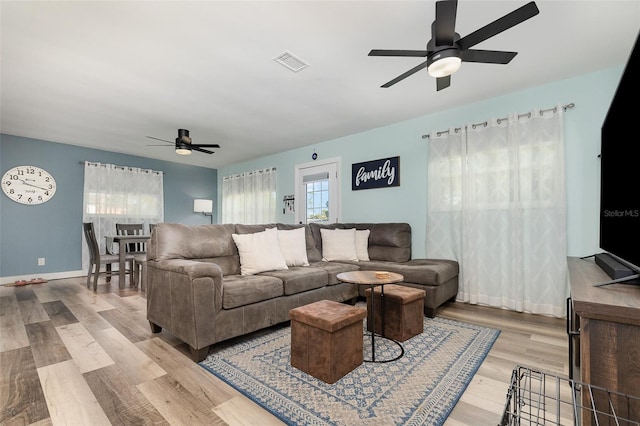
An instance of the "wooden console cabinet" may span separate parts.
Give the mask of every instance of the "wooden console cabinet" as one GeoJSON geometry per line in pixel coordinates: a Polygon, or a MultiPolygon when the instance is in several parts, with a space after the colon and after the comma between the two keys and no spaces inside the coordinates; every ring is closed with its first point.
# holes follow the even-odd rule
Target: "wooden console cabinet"
{"type": "MultiPolygon", "coordinates": [[[[594,285],[611,280],[595,263],[592,258],[584,259],[569,257],[568,262],[573,309],[579,318],[580,355],[580,377],[574,377],[577,381],[640,398],[640,285],[616,284],[600,287],[594,285]]],[[[636,421],[640,420],[640,403],[634,400],[631,404],[618,404],[617,411],[620,415],[629,416],[636,421]]],[[[582,393],[583,404],[589,402],[587,391],[582,393]]],[[[594,423],[585,416],[583,424],[588,425],[594,423]]],[[[605,402],[594,398],[597,406],[605,402]]],[[[599,424],[616,424],[607,421],[599,424]]]]}

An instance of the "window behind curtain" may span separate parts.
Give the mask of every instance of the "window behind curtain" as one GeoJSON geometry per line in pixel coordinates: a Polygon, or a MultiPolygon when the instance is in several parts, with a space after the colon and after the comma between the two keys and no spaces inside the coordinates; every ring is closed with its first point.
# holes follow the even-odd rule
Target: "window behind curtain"
{"type": "MultiPolygon", "coordinates": [[[[163,172],[109,164],[85,162],[83,209],[83,222],[93,222],[101,252],[106,253],[105,236],[115,235],[116,231],[115,223],[141,223],[146,233],[149,228],[149,224],[162,222],[164,218],[163,185],[163,172]]],[[[83,236],[83,269],[88,269],[88,249],[83,236]]]]}
{"type": "Polygon", "coordinates": [[[222,223],[262,224],[275,222],[276,212],[276,190],[277,170],[273,168],[267,168],[224,177],[222,187],[222,223]]]}
{"type": "Polygon", "coordinates": [[[469,125],[464,128],[431,134],[428,155],[427,253],[428,257],[457,259],[460,263],[458,300],[466,302],[560,317],[564,316],[568,289],[566,281],[566,208],[562,106],[549,110],[536,110],[524,115],[512,114],[506,119],[493,119],[482,125],[469,125]]]}

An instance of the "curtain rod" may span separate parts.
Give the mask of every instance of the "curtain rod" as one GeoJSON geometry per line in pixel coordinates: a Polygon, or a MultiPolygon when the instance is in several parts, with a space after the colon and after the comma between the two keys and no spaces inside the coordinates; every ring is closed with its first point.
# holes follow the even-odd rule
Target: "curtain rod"
{"type": "MultiPolygon", "coordinates": [[[[142,171],[147,171],[161,173],[164,175],[167,173],[163,171],[157,171],[150,169],[143,169],[138,167],[128,166],[124,166],[114,165],[112,166],[119,167],[124,169],[128,169],[135,168],[139,169],[142,171]]],[[[107,164],[107,163],[94,162],[86,161],[89,163],[94,165],[107,164]]],[[[85,165],[85,161],[78,161],[79,164],[84,166],[85,165]]]]}
{"type": "Polygon", "coordinates": [[[248,176],[250,176],[254,174],[262,173],[270,171],[277,171],[277,167],[267,167],[267,168],[243,172],[232,175],[224,176],[222,181],[237,177],[248,176]]]}
{"type": "MultiPolygon", "coordinates": [[[[570,103],[562,106],[564,112],[575,107],[575,103],[570,103]]],[[[552,111],[556,112],[558,107],[553,107],[545,109],[539,111],[541,115],[548,111],[552,111]]],[[[485,122],[475,123],[471,125],[474,129],[478,126],[487,126],[488,122],[484,121],[485,122]]],[[[442,136],[440,135],[446,134],[450,132],[450,130],[444,130],[436,132],[437,136],[442,136]]],[[[526,117],[531,117],[531,112],[527,112],[529,113],[519,114],[517,118],[526,117]]],[[[498,125],[503,121],[508,119],[508,117],[497,118],[498,125]]],[[[421,139],[429,139],[431,135],[427,134],[423,134],[421,139]]],[[[455,133],[463,128],[462,127],[458,127],[454,128],[455,133]]]]}

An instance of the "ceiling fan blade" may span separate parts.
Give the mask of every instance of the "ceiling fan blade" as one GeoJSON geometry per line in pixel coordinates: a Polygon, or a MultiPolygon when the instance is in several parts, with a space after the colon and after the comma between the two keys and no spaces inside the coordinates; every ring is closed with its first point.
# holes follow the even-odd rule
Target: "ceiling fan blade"
{"type": "Polygon", "coordinates": [[[192,147],[207,147],[216,148],[220,148],[220,145],[216,144],[191,144],[192,147]]]}
{"type": "Polygon", "coordinates": [[[435,19],[432,25],[432,38],[435,42],[435,47],[440,46],[449,46],[453,45],[455,36],[455,27],[457,7],[457,0],[436,1],[436,8],[435,19]]]}
{"type": "Polygon", "coordinates": [[[176,143],[174,142],[169,141],[162,139],[160,139],[155,137],[149,136],[145,136],[148,138],[161,141],[166,142],[172,144],[176,143]]]}
{"type": "Polygon", "coordinates": [[[457,43],[459,48],[463,50],[467,49],[512,27],[519,24],[528,19],[538,14],[539,10],[534,2],[532,1],[510,13],[460,39],[457,43]]]}
{"type": "Polygon", "coordinates": [[[404,73],[392,80],[388,82],[381,86],[383,88],[387,88],[406,78],[419,71],[427,67],[427,61],[426,61],[404,73]]]}
{"type": "Polygon", "coordinates": [[[193,150],[209,154],[213,154],[215,152],[207,150],[197,147],[199,146],[193,146],[193,144],[190,148],[193,150]]]}
{"type": "Polygon", "coordinates": [[[451,76],[447,76],[445,77],[440,77],[436,79],[437,91],[439,91],[446,88],[450,86],[450,82],[451,76]]]}
{"type": "Polygon", "coordinates": [[[517,52],[482,50],[469,49],[461,51],[460,54],[462,61],[467,62],[501,64],[508,64],[517,54],[517,52]]]}
{"type": "Polygon", "coordinates": [[[390,50],[378,49],[374,49],[369,52],[368,56],[389,56],[412,57],[426,57],[430,53],[426,50],[390,50]]]}

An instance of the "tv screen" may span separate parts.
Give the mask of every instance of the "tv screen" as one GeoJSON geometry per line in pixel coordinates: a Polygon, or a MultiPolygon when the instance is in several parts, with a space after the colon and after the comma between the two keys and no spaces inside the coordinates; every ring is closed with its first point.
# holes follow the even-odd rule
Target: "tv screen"
{"type": "Polygon", "coordinates": [[[640,45],[637,37],[634,46],[601,129],[600,247],[602,249],[616,257],[637,273],[640,269],[640,157],[637,153],[640,147],[640,132],[635,124],[639,117],[639,112],[637,107],[640,75],[640,45]]]}

